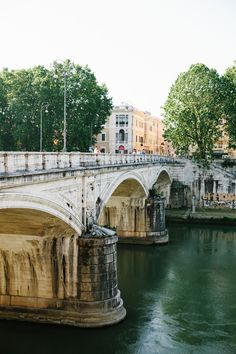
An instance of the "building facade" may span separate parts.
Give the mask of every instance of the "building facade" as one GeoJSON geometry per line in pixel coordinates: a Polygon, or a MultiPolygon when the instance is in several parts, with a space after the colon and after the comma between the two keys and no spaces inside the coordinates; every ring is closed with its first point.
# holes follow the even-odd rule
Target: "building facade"
{"type": "Polygon", "coordinates": [[[100,151],[104,153],[123,153],[125,154],[134,152],[139,153],[141,152],[159,154],[165,154],[165,143],[163,137],[163,124],[160,118],[152,116],[149,112],[144,112],[137,109],[130,105],[121,105],[119,106],[115,106],[102,131],[97,137],[97,145],[100,151]]]}
{"type": "Polygon", "coordinates": [[[227,124],[226,119],[221,119],[220,122],[219,129],[221,133],[221,135],[217,142],[215,144],[213,150],[213,154],[215,158],[227,158],[236,159],[236,150],[232,148],[229,148],[229,137],[227,131],[227,124]]]}

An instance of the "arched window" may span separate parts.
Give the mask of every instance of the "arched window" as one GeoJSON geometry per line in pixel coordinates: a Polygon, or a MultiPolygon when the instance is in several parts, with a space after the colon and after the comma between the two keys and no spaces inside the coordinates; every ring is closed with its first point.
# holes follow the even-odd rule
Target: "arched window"
{"type": "Polygon", "coordinates": [[[125,131],[122,129],[120,129],[119,132],[119,142],[124,142],[125,138],[125,131]]]}

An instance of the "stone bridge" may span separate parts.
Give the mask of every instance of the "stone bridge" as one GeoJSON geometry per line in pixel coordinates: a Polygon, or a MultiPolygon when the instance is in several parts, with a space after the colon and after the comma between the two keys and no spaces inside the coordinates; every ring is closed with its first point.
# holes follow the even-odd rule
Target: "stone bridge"
{"type": "Polygon", "coordinates": [[[117,236],[92,236],[88,232],[94,223],[111,228],[115,228],[120,241],[140,243],[168,243],[168,234],[165,228],[164,203],[169,203],[171,185],[173,178],[183,180],[184,161],[156,155],[126,155],[67,153],[7,152],[0,155],[0,317],[92,327],[116,323],[125,317],[125,311],[117,285],[116,262],[116,246],[117,236]]]}

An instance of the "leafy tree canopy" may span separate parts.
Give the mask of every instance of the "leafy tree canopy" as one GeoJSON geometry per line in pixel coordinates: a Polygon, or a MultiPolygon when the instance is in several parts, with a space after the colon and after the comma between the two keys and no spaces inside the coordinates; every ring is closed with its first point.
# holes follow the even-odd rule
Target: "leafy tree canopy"
{"type": "Polygon", "coordinates": [[[95,76],[87,66],[83,67],[68,60],[62,63],[55,61],[50,69],[40,66],[28,69],[10,71],[5,68],[0,74],[0,150],[16,150],[39,151],[40,145],[40,130],[42,130],[43,142],[43,151],[60,151],[63,149],[64,129],[64,93],[66,93],[66,101],[67,151],[77,150],[84,151],[88,151],[89,146],[93,143],[96,135],[101,131],[102,127],[110,113],[112,108],[112,100],[109,96],[106,86],[98,84],[95,76]]]}
{"type": "Polygon", "coordinates": [[[233,148],[236,148],[236,60],[234,64],[234,65],[226,70],[225,74],[224,76],[228,83],[228,107],[227,120],[227,124],[229,140],[229,146],[233,148]]]}
{"type": "Polygon", "coordinates": [[[195,64],[190,67],[188,71],[181,73],[171,88],[167,99],[164,105],[163,110],[165,129],[164,135],[166,140],[171,142],[178,154],[185,155],[192,155],[198,161],[207,165],[212,156],[214,144],[218,140],[222,133],[221,129],[219,129],[222,117],[226,114],[228,109],[227,104],[228,83],[224,77],[220,77],[214,69],[210,69],[203,64],[195,64]]]}

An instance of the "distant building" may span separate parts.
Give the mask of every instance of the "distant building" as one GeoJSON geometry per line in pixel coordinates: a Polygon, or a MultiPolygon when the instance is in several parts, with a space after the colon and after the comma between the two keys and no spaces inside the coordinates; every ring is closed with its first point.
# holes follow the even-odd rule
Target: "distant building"
{"type": "Polygon", "coordinates": [[[215,158],[225,158],[227,157],[235,159],[236,157],[236,150],[228,147],[229,143],[229,139],[226,127],[226,121],[225,119],[221,119],[219,128],[221,132],[221,135],[217,142],[215,144],[213,150],[213,154],[215,158]]]}
{"type": "Polygon", "coordinates": [[[160,118],[152,116],[149,112],[143,112],[129,105],[122,105],[118,106],[115,106],[102,131],[97,137],[97,145],[101,152],[108,153],[124,153],[124,154],[136,152],[137,153],[144,151],[145,153],[166,154],[165,143],[163,137],[163,124],[160,118]]]}

